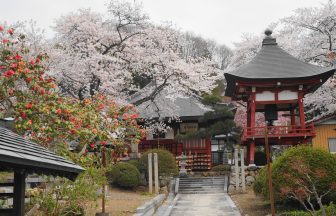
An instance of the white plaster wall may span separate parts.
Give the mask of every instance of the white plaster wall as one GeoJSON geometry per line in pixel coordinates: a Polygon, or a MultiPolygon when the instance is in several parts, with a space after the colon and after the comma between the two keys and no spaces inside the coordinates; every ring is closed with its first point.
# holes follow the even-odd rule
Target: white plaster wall
{"type": "Polygon", "coordinates": [[[279,91],[278,98],[280,100],[293,100],[298,99],[298,92],[294,92],[289,90],[284,90],[280,92],[279,91]]]}
{"type": "Polygon", "coordinates": [[[275,99],[275,93],[270,91],[264,91],[260,93],[256,93],[256,101],[274,101],[275,99]]]}

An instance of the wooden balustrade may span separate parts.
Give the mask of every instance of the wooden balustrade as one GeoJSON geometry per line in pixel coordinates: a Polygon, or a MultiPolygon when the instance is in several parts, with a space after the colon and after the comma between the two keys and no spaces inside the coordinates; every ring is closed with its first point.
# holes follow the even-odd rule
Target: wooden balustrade
{"type": "Polygon", "coordinates": [[[315,134],[314,124],[309,124],[309,125],[302,126],[304,127],[294,125],[284,126],[265,126],[253,127],[248,127],[244,128],[242,136],[242,140],[244,141],[248,139],[265,138],[266,128],[267,127],[268,131],[268,137],[270,138],[274,137],[278,138],[285,137],[307,137],[314,136],[315,134]]]}

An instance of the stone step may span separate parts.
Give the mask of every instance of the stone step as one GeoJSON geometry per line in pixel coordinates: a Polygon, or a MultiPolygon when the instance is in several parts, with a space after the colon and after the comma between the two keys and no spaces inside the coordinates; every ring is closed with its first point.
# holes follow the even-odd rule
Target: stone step
{"type": "Polygon", "coordinates": [[[217,187],[215,186],[219,187],[224,185],[224,183],[220,183],[222,184],[181,184],[178,186],[183,187],[194,187],[209,186],[213,186],[217,187]]]}
{"type": "Polygon", "coordinates": [[[225,180],[218,180],[214,181],[180,181],[180,183],[215,183],[222,182],[225,180]]]}
{"type": "Polygon", "coordinates": [[[222,180],[226,178],[221,177],[215,177],[217,178],[213,177],[215,178],[180,178],[180,181],[209,181],[218,180],[222,180]]]}
{"type": "Polygon", "coordinates": [[[216,191],[203,190],[205,191],[179,191],[179,193],[184,194],[215,194],[222,193],[224,194],[225,193],[224,189],[223,191],[214,190],[216,191]]]}
{"type": "Polygon", "coordinates": [[[179,193],[184,194],[210,194],[225,193],[225,189],[224,189],[226,181],[228,180],[224,177],[206,177],[202,178],[180,178],[179,181],[179,193]]]}
{"type": "Polygon", "coordinates": [[[218,184],[222,184],[225,182],[223,181],[219,182],[181,182],[178,184],[183,185],[189,185],[193,184],[198,185],[207,185],[218,184]]]}
{"type": "Polygon", "coordinates": [[[217,184],[179,184],[180,187],[183,186],[181,187],[186,186],[184,187],[193,186],[220,186],[225,184],[223,183],[219,183],[217,184]]]}

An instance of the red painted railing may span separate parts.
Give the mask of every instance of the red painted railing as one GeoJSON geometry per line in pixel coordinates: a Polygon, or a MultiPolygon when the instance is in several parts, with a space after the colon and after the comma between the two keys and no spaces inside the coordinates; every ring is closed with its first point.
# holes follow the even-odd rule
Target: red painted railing
{"type": "MultiPolygon", "coordinates": [[[[308,137],[313,136],[315,135],[315,131],[313,123],[308,125],[303,126],[305,127],[291,125],[287,126],[267,126],[268,137],[272,138],[273,137],[281,138],[282,137],[308,137]]],[[[266,133],[266,126],[263,126],[259,127],[248,127],[244,128],[242,136],[242,140],[252,139],[259,138],[264,138],[266,133]]]]}

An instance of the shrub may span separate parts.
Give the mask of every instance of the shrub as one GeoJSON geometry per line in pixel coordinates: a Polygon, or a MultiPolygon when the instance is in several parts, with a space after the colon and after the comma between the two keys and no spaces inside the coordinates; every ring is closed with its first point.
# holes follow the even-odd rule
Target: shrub
{"type": "Polygon", "coordinates": [[[153,149],[146,152],[142,155],[140,159],[140,163],[141,167],[143,167],[146,172],[147,175],[148,171],[148,153],[157,153],[158,155],[158,168],[159,176],[166,177],[167,177],[179,174],[178,173],[178,168],[176,164],[175,158],[173,155],[173,154],[166,150],[160,149],[153,149]]]}
{"type": "MultiPolygon", "coordinates": [[[[311,216],[311,213],[310,213],[306,211],[289,211],[291,212],[286,212],[279,215],[283,216],[311,216]]],[[[331,216],[336,215],[336,206],[335,204],[331,204],[328,206],[326,206],[326,215],[331,216]]],[[[316,216],[321,216],[322,214],[321,210],[320,210],[316,212],[316,216]]]]}
{"type": "Polygon", "coordinates": [[[89,202],[95,201],[98,197],[96,192],[100,187],[101,183],[105,181],[105,178],[101,174],[101,170],[97,169],[93,167],[89,168],[88,166],[85,171],[78,176],[74,182],[70,180],[61,178],[56,178],[51,188],[41,193],[36,194],[35,196],[31,197],[31,203],[40,205],[39,211],[43,214],[40,215],[56,216],[54,215],[67,216],[72,216],[85,215],[84,208],[85,210],[89,202]]]}
{"type": "MultiPolygon", "coordinates": [[[[317,204],[318,196],[324,199],[324,203],[327,204],[333,194],[328,192],[331,189],[335,189],[336,179],[336,159],[329,153],[322,150],[316,149],[307,146],[291,147],[285,151],[282,156],[278,157],[272,164],[272,172],[274,195],[275,201],[281,202],[280,200],[288,201],[294,198],[302,204],[303,206],[310,202],[315,205],[317,204]],[[321,195],[326,193],[325,197],[321,195]],[[312,191],[315,190],[316,194],[312,191]]],[[[254,191],[258,194],[262,194],[266,199],[268,196],[268,187],[267,168],[265,167],[260,173],[254,184],[254,191]]],[[[321,204],[319,204],[319,205],[321,209],[321,204]]]]}
{"type": "Polygon", "coordinates": [[[221,164],[221,165],[214,166],[211,170],[215,172],[230,172],[231,170],[231,169],[230,165],[225,165],[221,164]]]}
{"type": "Polygon", "coordinates": [[[111,183],[123,188],[133,188],[139,185],[140,183],[140,173],[136,167],[129,163],[121,162],[111,166],[108,168],[106,173],[108,181],[111,183]]]}
{"type": "Polygon", "coordinates": [[[141,165],[138,159],[134,159],[132,160],[127,161],[127,163],[134,165],[141,173],[141,165]]]}

